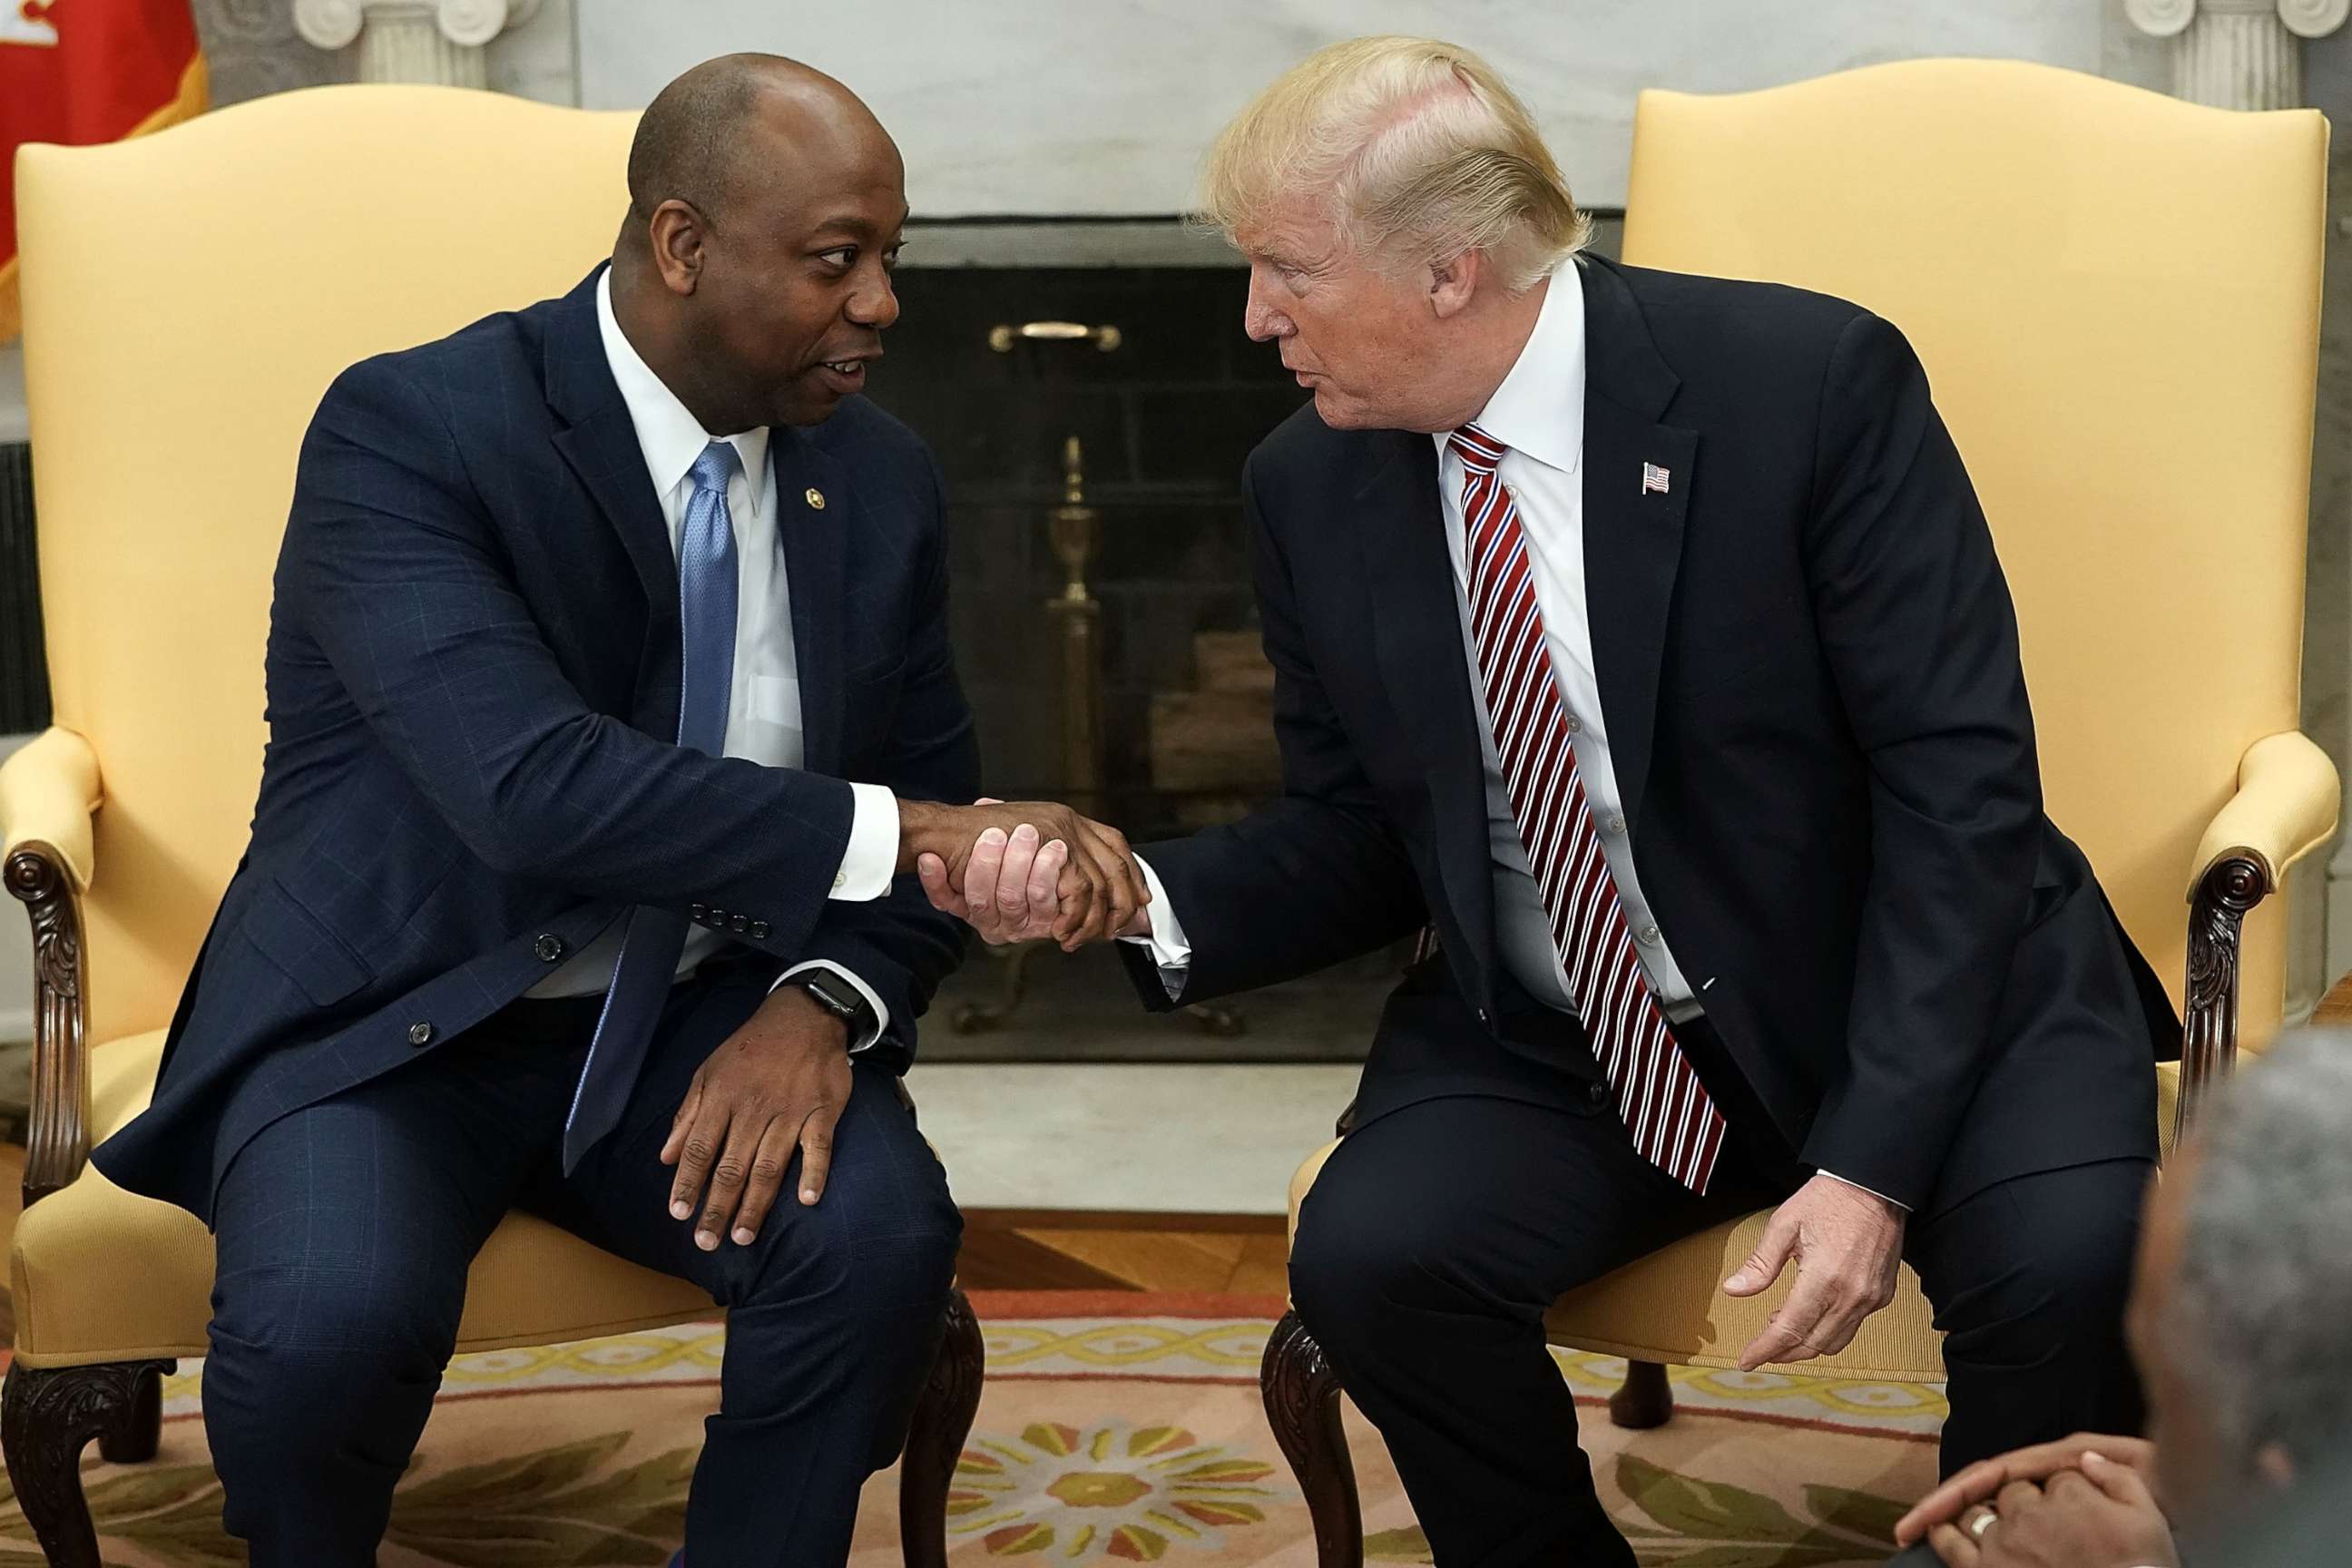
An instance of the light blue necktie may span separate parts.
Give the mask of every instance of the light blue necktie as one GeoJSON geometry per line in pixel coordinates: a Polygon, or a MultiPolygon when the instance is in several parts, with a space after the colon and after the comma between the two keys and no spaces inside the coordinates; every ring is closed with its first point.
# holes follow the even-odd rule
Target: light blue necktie
{"type": "MultiPolygon", "coordinates": [[[[683,656],[677,743],[716,756],[723,754],[730,702],[739,595],[738,562],[725,489],[739,462],[732,444],[712,440],[696,459],[677,548],[683,656]]],[[[575,1093],[563,1140],[563,1170],[570,1174],[585,1151],[620,1124],[678,963],[689,921],[677,910],[641,905],[631,909],[621,949],[575,1093]]]]}

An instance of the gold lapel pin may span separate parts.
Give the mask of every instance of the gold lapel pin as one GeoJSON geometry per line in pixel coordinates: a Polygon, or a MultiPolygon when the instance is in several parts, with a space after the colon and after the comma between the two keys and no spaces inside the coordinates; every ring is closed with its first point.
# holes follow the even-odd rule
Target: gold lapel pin
{"type": "Polygon", "coordinates": [[[804,491],[804,500],[811,509],[822,510],[826,507],[826,500],[822,491],[813,487],[804,491]]]}

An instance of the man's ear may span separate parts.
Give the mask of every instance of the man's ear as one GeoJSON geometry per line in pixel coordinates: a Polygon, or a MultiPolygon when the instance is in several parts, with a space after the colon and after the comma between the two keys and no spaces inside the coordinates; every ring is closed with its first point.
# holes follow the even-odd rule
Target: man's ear
{"type": "Polygon", "coordinates": [[[2295,1468],[2293,1458],[2282,1445],[2273,1442],[2263,1446],[2254,1456],[2254,1468],[2257,1475],[2266,1486],[2275,1490],[2284,1491],[2292,1485],[2295,1478],[2295,1468]]]}
{"type": "Polygon", "coordinates": [[[1475,292],[1485,262],[1483,252],[1468,249],[1449,259],[1430,265],[1428,296],[1433,313],[1440,320],[1446,320],[1466,309],[1475,292]]]}
{"type": "Polygon", "coordinates": [[[676,295],[688,296],[694,293],[704,258],[707,220],[690,203],[673,197],[657,206],[649,223],[649,238],[654,264],[666,287],[676,295]]]}

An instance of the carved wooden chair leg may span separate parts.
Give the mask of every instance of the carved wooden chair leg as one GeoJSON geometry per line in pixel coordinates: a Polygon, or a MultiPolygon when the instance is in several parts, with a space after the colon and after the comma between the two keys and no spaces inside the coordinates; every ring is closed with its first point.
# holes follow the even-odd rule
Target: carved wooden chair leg
{"type": "Polygon", "coordinates": [[[962,1289],[951,1292],[944,1335],[935,1362],[914,1413],[901,1468],[899,1510],[903,1556],[907,1568],[944,1568],[947,1562],[946,1510],[950,1485],[978,1409],[984,1373],[984,1342],[976,1318],[962,1289]]]}
{"type": "Polygon", "coordinates": [[[153,1459],[160,1447],[163,1370],[161,1364],[151,1364],[137,1381],[130,1412],[119,1427],[100,1431],[98,1439],[100,1454],[107,1462],[117,1464],[139,1464],[153,1459]]]}
{"type": "Polygon", "coordinates": [[[1674,1415],[1675,1401],[1664,1364],[1636,1360],[1628,1362],[1626,1376],[1621,1387],[1610,1398],[1609,1408],[1612,1424],[1624,1429],[1650,1429],[1664,1425],[1674,1415]]]}
{"type": "Polygon", "coordinates": [[[14,1366],[0,1387],[0,1445],[16,1499],[51,1568],[100,1568],[101,1561],[79,1471],[80,1455],[93,1437],[133,1449],[148,1387],[160,1388],[160,1376],[175,1366],[172,1361],[141,1361],[53,1369],[14,1366]]]}
{"type": "Polygon", "coordinates": [[[1341,1425],[1339,1380],[1319,1345],[1294,1312],[1287,1312],[1274,1328],[1261,1365],[1261,1389],[1269,1424],[1299,1483],[1314,1521],[1319,1568],[1360,1568],[1363,1559],[1360,1508],[1349,1453],[1341,1425]]]}

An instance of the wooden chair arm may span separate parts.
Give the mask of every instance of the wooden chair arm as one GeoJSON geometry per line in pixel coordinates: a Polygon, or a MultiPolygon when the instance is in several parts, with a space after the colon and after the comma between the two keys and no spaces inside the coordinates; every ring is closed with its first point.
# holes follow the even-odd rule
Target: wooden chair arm
{"type": "Polygon", "coordinates": [[[90,1111],[80,895],[95,874],[93,817],[102,797],[97,756],[84,737],[68,730],[54,727],[0,764],[0,871],[10,894],[26,904],[32,926],[36,1006],[24,1198],[26,1205],[71,1183],[82,1172],[89,1146],[90,1111]]]}
{"type": "Polygon", "coordinates": [[[10,847],[4,874],[9,893],[26,904],[32,926],[36,1005],[23,1200],[26,1206],[70,1184],[81,1173],[89,1150],[90,1093],[85,1018],[82,925],[79,897],[62,853],[44,841],[25,841],[10,847]]]}

